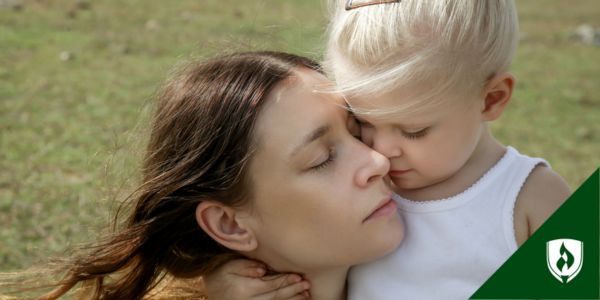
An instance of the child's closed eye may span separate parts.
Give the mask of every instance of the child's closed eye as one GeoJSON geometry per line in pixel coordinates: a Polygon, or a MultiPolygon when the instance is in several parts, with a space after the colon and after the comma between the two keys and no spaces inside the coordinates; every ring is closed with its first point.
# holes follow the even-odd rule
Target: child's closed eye
{"type": "Polygon", "coordinates": [[[424,137],[428,132],[430,128],[431,127],[423,127],[425,128],[409,129],[404,129],[402,130],[402,134],[405,138],[412,139],[416,139],[424,137]]]}

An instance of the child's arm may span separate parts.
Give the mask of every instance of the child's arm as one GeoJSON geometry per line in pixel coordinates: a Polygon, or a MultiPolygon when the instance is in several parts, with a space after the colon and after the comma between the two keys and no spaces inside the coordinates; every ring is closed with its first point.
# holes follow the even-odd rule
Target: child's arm
{"type": "Polygon", "coordinates": [[[294,274],[282,274],[270,276],[265,276],[266,270],[264,264],[251,260],[239,259],[227,263],[216,271],[208,276],[204,276],[205,289],[209,300],[243,299],[244,300],[295,300],[308,299],[309,284],[300,275],[294,274]]]}
{"type": "Polygon", "coordinates": [[[571,190],[563,178],[546,166],[540,165],[535,168],[529,176],[523,186],[519,194],[515,208],[515,232],[518,245],[520,246],[550,217],[571,194],[571,190]]]}

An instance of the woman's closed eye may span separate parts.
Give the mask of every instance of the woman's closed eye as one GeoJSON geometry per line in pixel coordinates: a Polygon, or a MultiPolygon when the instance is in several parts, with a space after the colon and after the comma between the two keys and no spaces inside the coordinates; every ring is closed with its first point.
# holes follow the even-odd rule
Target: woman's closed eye
{"type": "Polygon", "coordinates": [[[316,171],[321,170],[325,168],[331,164],[334,160],[336,156],[336,153],[333,148],[330,148],[327,155],[326,159],[321,161],[321,162],[316,165],[311,167],[310,170],[316,171]]]}

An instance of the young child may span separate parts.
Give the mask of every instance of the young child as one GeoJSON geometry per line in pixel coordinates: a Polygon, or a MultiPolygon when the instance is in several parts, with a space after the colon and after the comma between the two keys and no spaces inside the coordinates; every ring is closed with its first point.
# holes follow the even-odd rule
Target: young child
{"type": "MultiPolygon", "coordinates": [[[[571,194],[567,184],[543,159],[529,157],[497,141],[489,131],[488,122],[498,119],[511,99],[516,79],[508,72],[517,45],[518,25],[515,4],[510,0],[417,0],[337,1],[330,25],[326,63],[330,73],[346,96],[350,108],[361,123],[361,133],[363,141],[390,159],[391,167],[389,174],[395,186],[396,199],[406,224],[405,240],[395,252],[380,260],[354,268],[348,280],[348,299],[467,299],[571,194]]],[[[220,280],[237,281],[234,276],[212,276],[208,281],[209,286],[220,280]]],[[[245,299],[240,294],[234,299],[245,299]]]]}

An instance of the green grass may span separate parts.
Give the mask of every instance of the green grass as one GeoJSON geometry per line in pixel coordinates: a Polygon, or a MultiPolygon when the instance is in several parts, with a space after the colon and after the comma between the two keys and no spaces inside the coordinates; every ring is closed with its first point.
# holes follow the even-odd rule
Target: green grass
{"type": "MultiPolygon", "coordinates": [[[[92,239],[109,220],[114,198],[123,193],[135,179],[136,153],[141,146],[139,135],[144,126],[143,112],[156,87],[176,61],[232,50],[269,49],[293,52],[320,59],[323,47],[326,16],[322,0],[300,1],[260,0],[256,1],[212,0],[153,1],[147,0],[118,1],[114,0],[90,1],[90,9],[77,9],[73,0],[37,1],[24,1],[24,10],[0,9],[0,271],[19,269],[62,253],[69,246],[92,239]],[[66,61],[59,60],[61,52],[71,53],[72,58],[66,61]]],[[[500,140],[528,154],[545,157],[574,189],[600,164],[600,48],[577,44],[569,40],[570,33],[579,25],[585,23],[600,26],[600,3],[595,0],[559,1],[520,1],[521,30],[525,33],[513,69],[519,83],[513,100],[504,116],[492,126],[500,140]]]]}

